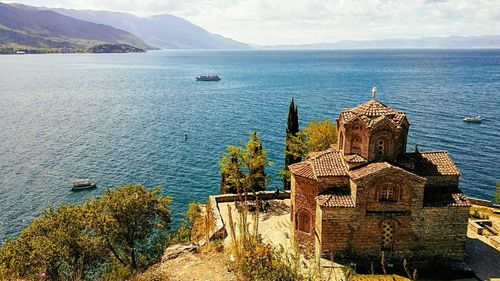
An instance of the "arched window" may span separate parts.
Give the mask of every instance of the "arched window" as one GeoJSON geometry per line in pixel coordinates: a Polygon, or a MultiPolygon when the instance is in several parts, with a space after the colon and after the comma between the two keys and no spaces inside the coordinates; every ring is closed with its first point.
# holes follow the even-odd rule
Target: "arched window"
{"type": "Polygon", "coordinates": [[[299,210],[297,216],[297,226],[296,224],[297,229],[304,232],[309,233],[311,232],[311,216],[308,211],[307,211],[303,209],[301,210],[299,210]]]}
{"type": "Polygon", "coordinates": [[[387,220],[383,221],[381,226],[382,228],[382,250],[392,250],[393,245],[394,241],[394,234],[395,228],[394,230],[394,225],[391,221],[387,220]]]}
{"type": "Polygon", "coordinates": [[[387,142],[383,139],[379,139],[375,145],[375,149],[376,157],[378,159],[383,159],[385,155],[386,143],[387,142]]]}

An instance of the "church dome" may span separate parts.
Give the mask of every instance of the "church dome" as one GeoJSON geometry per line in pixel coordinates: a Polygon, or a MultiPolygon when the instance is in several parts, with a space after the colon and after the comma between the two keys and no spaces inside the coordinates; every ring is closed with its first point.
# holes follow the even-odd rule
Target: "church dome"
{"type": "Polygon", "coordinates": [[[349,109],[344,109],[341,113],[339,117],[344,123],[348,123],[353,120],[358,118],[364,121],[367,126],[370,127],[378,123],[384,119],[388,120],[391,124],[396,126],[401,125],[402,121],[407,118],[405,112],[399,112],[392,108],[374,99],[372,99],[357,106],[353,108],[349,109]]]}

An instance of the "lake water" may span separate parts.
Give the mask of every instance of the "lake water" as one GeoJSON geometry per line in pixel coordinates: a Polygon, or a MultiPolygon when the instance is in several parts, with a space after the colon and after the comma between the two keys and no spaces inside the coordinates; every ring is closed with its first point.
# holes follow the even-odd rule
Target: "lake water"
{"type": "Polygon", "coordinates": [[[80,202],[104,192],[106,188],[133,182],[150,186],[163,185],[166,194],[174,196],[173,209],[175,215],[184,210],[190,200],[206,201],[207,195],[219,192],[218,161],[226,146],[246,140],[251,130],[259,131],[273,165],[267,172],[274,178],[270,188],[280,184],[279,171],[283,164],[284,138],[289,101],[295,96],[301,127],[314,119],[330,118],[333,122],[343,107],[352,107],[369,99],[372,86],[379,89],[378,100],[407,113],[411,124],[408,147],[411,151],[417,142],[422,150],[448,150],[462,171],[461,188],[469,196],[490,199],[495,190],[495,182],[500,180],[500,113],[500,51],[414,50],[395,51],[158,51],[139,54],[91,54],[0,56],[0,238],[17,233],[48,206],[71,202],[80,202]],[[81,192],[70,192],[68,188],[74,178],[88,178],[98,182],[98,189],[81,192]],[[195,82],[196,75],[218,73],[223,79],[218,82],[195,82]],[[470,115],[481,115],[486,119],[480,124],[463,123],[462,118],[470,115]],[[190,139],[184,141],[186,131],[190,139]]]}

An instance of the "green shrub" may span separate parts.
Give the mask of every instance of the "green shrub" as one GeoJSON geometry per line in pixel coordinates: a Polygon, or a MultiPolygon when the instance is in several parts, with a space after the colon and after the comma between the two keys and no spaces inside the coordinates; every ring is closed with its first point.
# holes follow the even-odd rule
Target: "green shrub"
{"type": "Polygon", "coordinates": [[[109,271],[110,280],[124,280],[131,272],[141,270],[158,261],[162,254],[168,225],[170,221],[170,197],[161,197],[159,188],[149,190],[141,185],[127,185],[107,192],[102,196],[80,205],[63,205],[56,209],[49,208],[23,230],[19,236],[14,239],[6,241],[0,249],[0,278],[37,280],[42,277],[48,280],[96,280],[103,276],[104,272],[109,271]]]}

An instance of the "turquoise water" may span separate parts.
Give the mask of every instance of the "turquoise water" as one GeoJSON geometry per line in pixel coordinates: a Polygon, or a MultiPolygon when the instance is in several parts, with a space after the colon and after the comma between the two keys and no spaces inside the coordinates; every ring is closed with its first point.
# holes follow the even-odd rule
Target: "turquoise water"
{"type": "Polygon", "coordinates": [[[500,51],[425,51],[404,50],[400,51],[160,51],[138,54],[0,56],[0,238],[15,234],[48,206],[71,202],[82,202],[89,197],[98,196],[108,187],[134,182],[165,187],[165,193],[174,197],[173,209],[176,215],[192,200],[206,201],[206,196],[219,191],[218,161],[226,146],[247,139],[251,129],[259,132],[273,166],[267,171],[273,178],[272,188],[280,183],[278,172],[283,165],[284,135],[289,100],[294,96],[298,105],[301,127],[313,119],[328,118],[333,121],[342,108],[354,106],[369,99],[371,87],[378,86],[380,101],[408,113],[411,124],[408,148],[412,149],[417,142],[423,150],[448,150],[462,171],[461,186],[466,195],[489,199],[495,190],[494,183],[500,180],[498,153],[500,149],[500,51]],[[89,178],[98,182],[98,189],[81,192],[70,192],[68,188],[73,178],[89,178]],[[218,82],[195,82],[196,75],[218,73],[223,79],[218,82]],[[486,119],[482,124],[462,123],[463,116],[480,115],[486,119]],[[184,141],[184,132],[189,132],[189,139],[184,141]]]}

